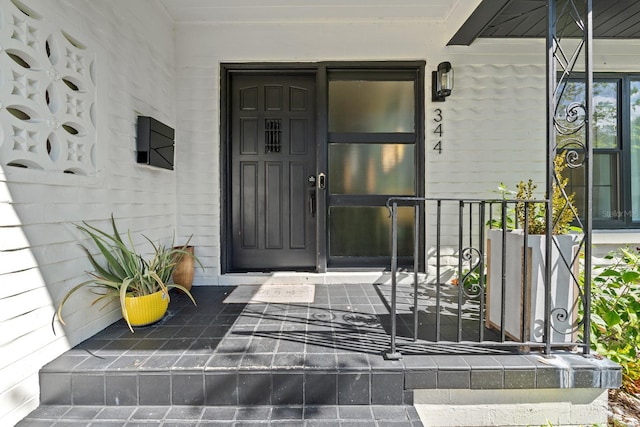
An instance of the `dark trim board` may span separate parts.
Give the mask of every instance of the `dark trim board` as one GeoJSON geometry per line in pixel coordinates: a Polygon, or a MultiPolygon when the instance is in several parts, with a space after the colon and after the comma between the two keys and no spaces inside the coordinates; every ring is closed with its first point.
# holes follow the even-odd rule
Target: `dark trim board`
{"type": "MultiPolygon", "coordinates": [[[[549,0],[482,0],[477,7],[446,45],[470,45],[478,38],[532,38],[545,39],[547,32],[547,11],[550,4],[549,0]]],[[[632,40],[640,38],[640,3],[636,0],[593,0],[592,8],[593,26],[593,38],[600,39],[632,40]]],[[[582,38],[582,33],[577,26],[565,25],[565,22],[559,22],[556,28],[562,28],[564,38],[582,38]]],[[[558,8],[565,7],[565,2],[557,2],[558,8]]],[[[584,3],[573,0],[577,7],[584,3]]],[[[573,14],[564,18],[573,20],[573,14]]]]}

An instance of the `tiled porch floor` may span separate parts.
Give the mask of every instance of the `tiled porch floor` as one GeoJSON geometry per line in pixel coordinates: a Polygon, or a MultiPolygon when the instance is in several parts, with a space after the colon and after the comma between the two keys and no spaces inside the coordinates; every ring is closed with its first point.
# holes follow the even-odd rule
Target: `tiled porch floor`
{"type": "MultiPolygon", "coordinates": [[[[222,302],[233,287],[195,287],[192,292],[199,305],[195,308],[184,295],[174,294],[166,317],[159,323],[130,332],[123,321],[117,322],[45,366],[41,372],[41,407],[24,421],[36,425],[42,414],[58,413],[56,421],[79,419],[71,416],[75,411],[97,411],[91,418],[97,425],[102,411],[115,411],[114,405],[129,413],[128,423],[136,423],[136,406],[151,407],[165,425],[174,424],[171,412],[180,410],[199,415],[189,423],[209,424],[210,411],[222,411],[242,426],[242,417],[261,413],[260,422],[274,420],[286,412],[299,421],[312,414],[329,413],[337,418],[319,420],[310,418],[305,425],[373,425],[372,421],[395,411],[397,424],[381,420],[379,425],[420,425],[412,406],[412,390],[421,388],[462,389],[491,389],[593,387],[606,388],[619,380],[619,368],[609,362],[566,352],[548,360],[536,354],[517,355],[513,350],[416,342],[402,335],[398,339],[398,348],[404,356],[401,360],[386,360],[382,355],[389,347],[388,325],[390,321],[388,305],[390,285],[317,285],[315,299],[312,304],[226,304],[222,302]]],[[[409,285],[399,285],[400,335],[413,303],[412,290],[409,285]]],[[[442,328],[443,339],[458,328],[453,319],[444,316],[442,328]]],[[[428,335],[433,321],[423,312],[420,336],[428,335]]],[[[477,331],[471,311],[465,315],[465,326],[477,331]]]]}

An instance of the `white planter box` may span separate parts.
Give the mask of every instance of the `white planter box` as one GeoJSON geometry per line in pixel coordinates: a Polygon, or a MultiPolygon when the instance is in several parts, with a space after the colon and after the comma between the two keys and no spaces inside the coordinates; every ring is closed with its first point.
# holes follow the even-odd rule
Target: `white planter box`
{"type": "MultiPolygon", "coordinates": [[[[505,275],[506,283],[504,299],[505,313],[504,329],[507,337],[516,341],[527,342],[542,342],[544,333],[545,304],[544,267],[546,235],[529,235],[527,245],[527,270],[525,275],[524,266],[524,234],[521,229],[506,232],[506,260],[505,275]]],[[[574,279],[578,277],[578,263],[574,263],[572,276],[568,267],[577,253],[579,236],[573,234],[552,236],[559,246],[552,244],[551,309],[551,343],[570,343],[576,340],[575,324],[578,313],[579,292],[574,279]],[[562,260],[561,253],[566,261],[562,260]]],[[[489,230],[487,246],[487,307],[486,320],[487,326],[501,330],[503,296],[502,291],[502,230],[489,230]]]]}

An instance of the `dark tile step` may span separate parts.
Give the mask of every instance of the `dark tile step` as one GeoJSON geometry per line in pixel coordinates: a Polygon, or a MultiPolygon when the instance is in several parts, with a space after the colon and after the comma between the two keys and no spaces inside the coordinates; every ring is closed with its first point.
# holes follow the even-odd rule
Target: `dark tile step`
{"type": "Polygon", "coordinates": [[[150,425],[161,425],[235,426],[257,424],[263,425],[309,427],[316,426],[336,427],[351,425],[360,425],[386,427],[402,426],[417,427],[422,425],[415,408],[409,405],[373,405],[369,406],[355,405],[324,405],[226,406],[86,406],[42,405],[16,425],[20,427],[29,427],[73,424],[77,425],[112,426],[139,423],[146,423],[150,425]]]}
{"type": "MultiPolygon", "coordinates": [[[[124,321],[118,321],[40,369],[41,403],[48,404],[97,406],[166,405],[222,406],[265,405],[411,405],[414,389],[524,389],[547,388],[617,388],[621,380],[620,366],[596,357],[558,351],[551,357],[534,354],[518,354],[515,348],[442,342],[430,343],[399,336],[396,343],[402,360],[387,360],[381,355],[389,350],[390,336],[384,325],[390,321],[382,292],[388,288],[369,285],[316,286],[316,301],[312,304],[224,304],[225,297],[232,287],[203,287],[192,289],[198,301],[197,307],[183,294],[174,294],[169,312],[162,322],[130,332],[124,321]]],[[[405,287],[404,294],[410,295],[413,288],[405,287]]],[[[399,315],[402,325],[410,319],[399,315]]],[[[422,328],[433,329],[428,321],[422,328]]]]}
{"type": "Polygon", "coordinates": [[[405,392],[405,377],[403,371],[352,371],[344,372],[296,369],[292,370],[248,371],[227,371],[178,370],[147,372],[76,372],[68,373],[45,371],[40,372],[41,394],[41,403],[47,405],[105,405],[109,406],[134,405],[348,405],[399,405],[412,403],[412,392],[405,392]]]}
{"type": "Polygon", "coordinates": [[[371,355],[337,355],[330,364],[317,357],[309,364],[287,368],[285,363],[262,367],[240,366],[204,366],[193,358],[183,365],[170,359],[163,366],[163,356],[155,356],[153,368],[124,367],[127,363],[117,364],[128,357],[122,356],[107,369],[103,367],[90,367],[91,358],[74,367],[68,356],[53,362],[40,371],[41,403],[65,405],[254,405],[395,405],[412,403],[412,391],[416,389],[525,389],[548,388],[614,388],[619,386],[621,373],[619,366],[607,360],[567,353],[548,358],[539,355],[463,356],[450,354],[429,356],[406,356],[400,361],[391,362],[371,355]],[[356,356],[366,360],[358,365],[356,356]]]}

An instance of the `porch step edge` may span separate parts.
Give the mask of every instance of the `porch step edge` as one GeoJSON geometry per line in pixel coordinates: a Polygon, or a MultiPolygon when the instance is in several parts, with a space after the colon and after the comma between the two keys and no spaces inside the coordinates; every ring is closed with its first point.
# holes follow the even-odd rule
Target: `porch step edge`
{"type": "Polygon", "coordinates": [[[282,406],[278,405],[258,406],[123,406],[116,407],[103,406],[42,405],[18,423],[16,427],[70,423],[88,425],[92,423],[124,424],[129,423],[147,423],[155,425],[180,422],[199,423],[210,425],[228,426],[234,422],[261,421],[261,425],[271,425],[278,426],[289,425],[299,427],[315,425],[340,425],[341,420],[362,425],[382,425],[400,423],[411,426],[418,427],[423,425],[415,408],[410,405],[378,406],[340,406],[330,405],[282,406]]]}

